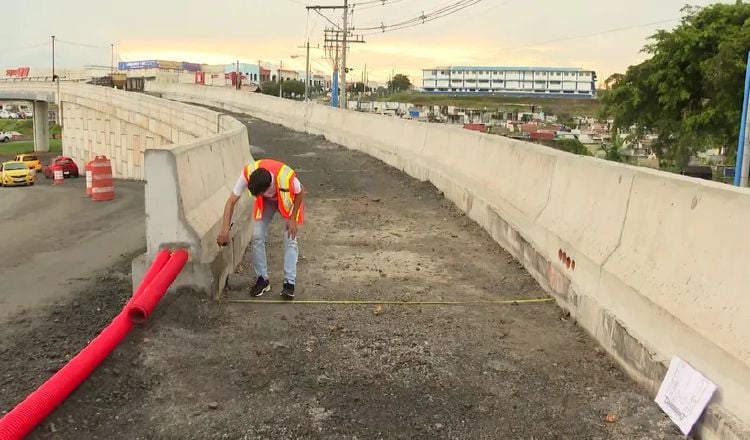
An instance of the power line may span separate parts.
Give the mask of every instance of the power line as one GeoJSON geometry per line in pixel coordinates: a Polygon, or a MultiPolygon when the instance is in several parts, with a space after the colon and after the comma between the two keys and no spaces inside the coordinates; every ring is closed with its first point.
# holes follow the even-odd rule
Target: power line
{"type": "Polygon", "coordinates": [[[375,1],[357,3],[352,5],[352,11],[356,10],[357,11],[361,11],[379,7],[391,5],[392,4],[401,2],[406,0],[373,0],[375,1]],[[364,7],[360,7],[360,5],[364,5],[364,7]]]}
{"type": "Polygon", "coordinates": [[[40,47],[48,46],[52,43],[48,42],[43,42],[45,43],[40,43],[31,45],[23,46],[12,47],[9,49],[2,49],[3,53],[7,53],[26,50],[32,49],[40,47]]]}
{"type": "Polygon", "coordinates": [[[517,47],[513,47],[508,49],[501,49],[497,52],[502,52],[508,50],[516,50],[539,46],[576,39],[587,38],[600,35],[645,27],[681,20],[683,18],[679,17],[677,18],[673,18],[635,25],[628,26],[608,29],[588,34],[583,34],[579,35],[548,40],[540,42],[517,47]]]}
{"type": "Polygon", "coordinates": [[[358,28],[358,30],[375,30],[377,29],[382,30],[385,28],[400,26],[416,22],[420,22],[428,18],[451,10],[473,0],[460,0],[453,3],[449,3],[425,14],[423,11],[421,15],[416,17],[400,22],[389,25],[383,25],[385,24],[367,26],[358,28]]]}
{"type": "Polygon", "coordinates": [[[340,30],[341,28],[338,24],[333,22],[331,19],[332,18],[327,17],[321,13],[318,9],[313,9],[316,13],[330,23],[331,25],[340,30]]]}
{"type": "Polygon", "coordinates": [[[462,10],[475,5],[484,0],[461,0],[446,7],[444,7],[405,21],[388,25],[382,24],[378,26],[362,27],[355,29],[359,31],[374,31],[361,34],[364,35],[371,35],[416,27],[427,23],[456,13],[462,10]]]}
{"type": "Polygon", "coordinates": [[[436,19],[451,15],[467,7],[472,6],[482,1],[483,0],[459,0],[459,1],[427,13],[423,13],[419,16],[400,22],[387,25],[383,24],[370,26],[360,27],[356,30],[363,31],[371,31],[378,30],[382,33],[389,31],[401,29],[423,24],[436,19]]]}
{"type": "MultiPolygon", "coordinates": [[[[63,40],[62,40],[58,38],[56,41],[57,42],[75,46],[84,47],[90,48],[101,49],[105,48],[105,46],[93,45],[91,44],[74,42],[63,40]]],[[[111,46],[106,46],[108,48],[111,46]]]]}

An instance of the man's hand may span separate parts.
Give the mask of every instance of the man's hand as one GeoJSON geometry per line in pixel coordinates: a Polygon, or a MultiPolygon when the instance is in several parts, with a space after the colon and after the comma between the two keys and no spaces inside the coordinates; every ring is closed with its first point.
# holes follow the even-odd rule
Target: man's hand
{"type": "Polygon", "coordinates": [[[230,239],[230,235],[228,230],[222,230],[218,235],[216,241],[219,246],[225,246],[229,243],[230,239]]]}
{"type": "Polygon", "coordinates": [[[296,220],[293,218],[291,218],[287,220],[287,231],[289,235],[289,238],[293,240],[296,239],[298,227],[296,220]]]}

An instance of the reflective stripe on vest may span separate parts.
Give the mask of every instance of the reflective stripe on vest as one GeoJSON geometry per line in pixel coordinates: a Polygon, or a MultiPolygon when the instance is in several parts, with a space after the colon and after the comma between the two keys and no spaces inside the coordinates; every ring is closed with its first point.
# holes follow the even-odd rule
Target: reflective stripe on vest
{"type": "Polygon", "coordinates": [[[291,188],[294,171],[286,165],[283,165],[279,171],[277,178],[277,190],[278,200],[281,202],[278,207],[283,208],[282,215],[286,218],[290,218],[293,208],[294,199],[293,188],[291,188]]]}
{"type": "Polygon", "coordinates": [[[247,182],[249,183],[249,178],[253,171],[254,171],[260,167],[261,160],[257,160],[257,161],[249,163],[246,167],[244,171],[244,176],[247,182]]]}

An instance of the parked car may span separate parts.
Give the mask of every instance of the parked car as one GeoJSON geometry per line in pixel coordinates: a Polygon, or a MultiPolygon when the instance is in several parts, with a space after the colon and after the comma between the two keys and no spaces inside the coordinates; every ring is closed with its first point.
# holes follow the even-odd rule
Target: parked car
{"type": "Polygon", "coordinates": [[[18,114],[19,118],[24,119],[28,119],[33,118],[33,112],[31,111],[27,111],[23,110],[25,111],[20,111],[18,114]]]}
{"type": "Polygon", "coordinates": [[[0,132],[0,142],[7,142],[13,139],[13,138],[9,132],[0,132]]]}
{"type": "Polygon", "coordinates": [[[15,157],[15,161],[24,162],[30,169],[34,169],[36,171],[41,171],[42,167],[41,163],[38,158],[35,154],[30,154],[20,154],[15,157]]]}
{"type": "Polygon", "coordinates": [[[25,163],[16,161],[10,161],[8,162],[4,162],[0,171],[0,181],[3,187],[8,186],[29,186],[34,185],[35,178],[35,174],[25,163]]]}
{"type": "Polygon", "coordinates": [[[7,110],[0,110],[0,119],[18,119],[18,114],[7,110]]]}
{"type": "Polygon", "coordinates": [[[52,168],[55,164],[61,167],[63,172],[63,177],[79,177],[79,171],[77,166],[74,161],[70,158],[66,156],[58,156],[52,159],[51,159],[48,165],[44,166],[42,171],[46,178],[53,178],[53,172],[52,168]]]}

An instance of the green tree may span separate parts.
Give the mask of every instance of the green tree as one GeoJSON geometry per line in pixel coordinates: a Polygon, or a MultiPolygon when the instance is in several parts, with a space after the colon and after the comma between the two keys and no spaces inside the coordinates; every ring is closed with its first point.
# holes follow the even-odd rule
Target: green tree
{"type": "Polygon", "coordinates": [[[602,145],[601,149],[602,148],[605,152],[605,159],[612,161],[621,162],[623,161],[620,151],[623,145],[623,142],[616,130],[612,136],[612,145],[602,145]]]}
{"type": "Polygon", "coordinates": [[[591,156],[591,154],[587,148],[577,139],[563,139],[561,140],[556,140],[553,147],[570,153],[587,156],[591,156]]]}
{"type": "Polygon", "coordinates": [[[295,80],[289,80],[283,82],[282,87],[282,92],[284,97],[293,97],[291,96],[299,97],[303,97],[305,90],[305,85],[303,81],[295,80]]]}
{"type": "Polygon", "coordinates": [[[278,96],[279,92],[278,83],[274,81],[266,81],[261,83],[261,91],[262,93],[267,95],[278,96]]]}
{"type": "Polygon", "coordinates": [[[362,82],[356,82],[356,83],[350,86],[349,87],[349,91],[355,93],[364,93],[366,88],[364,83],[362,82]]]}
{"type": "Polygon", "coordinates": [[[397,74],[393,76],[392,80],[388,82],[388,89],[394,92],[399,92],[409,90],[412,86],[411,82],[408,76],[403,74],[397,74]]]}
{"type": "MultiPolygon", "coordinates": [[[[296,80],[283,81],[282,88],[283,96],[288,98],[294,96],[299,98],[304,96],[304,82],[296,80]]],[[[261,83],[261,92],[266,95],[279,96],[279,83],[271,81],[261,83]]]]}
{"type": "Polygon", "coordinates": [[[727,147],[729,159],[735,154],[743,96],[744,73],[750,39],[750,6],[739,1],[735,4],[717,4],[705,8],[685,7],[680,25],[672,31],[659,31],[651,37],[651,41],[643,50],[651,57],[639,65],[631,66],[603,98],[603,116],[612,116],[615,121],[614,129],[635,127],[635,135],[651,132],[658,133],[658,138],[652,147],[657,156],[672,159],[682,166],[686,165],[694,153],[710,146],[722,145],[727,147]]]}

